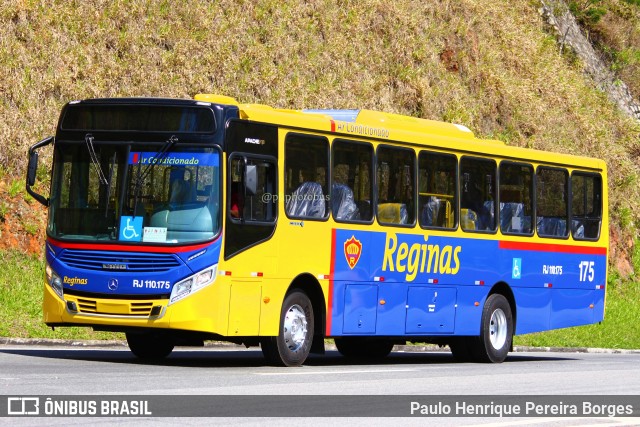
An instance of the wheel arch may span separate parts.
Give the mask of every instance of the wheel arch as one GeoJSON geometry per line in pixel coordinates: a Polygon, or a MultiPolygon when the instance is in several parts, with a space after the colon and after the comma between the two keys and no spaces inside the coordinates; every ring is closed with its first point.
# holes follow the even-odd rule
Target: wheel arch
{"type": "Polygon", "coordinates": [[[326,324],[326,306],[324,294],[321,286],[316,277],[308,273],[302,273],[292,281],[287,290],[287,294],[295,290],[303,291],[307,295],[311,302],[314,316],[314,331],[313,342],[311,348],[312,353],[324,354],[324,335],[326,324]]]}
{"type": "Polygon", "coordinates": [[[514,335],[516,334],[517,322],[517,307],[514,294],[510,286],[505,282],[498,282],[493,286],[491,290],[487,296],[488,297],[494,294],[500,294],[504,296],[507,300],[510,306],[512,314],[513,320],[513,331],[514,335]]]}

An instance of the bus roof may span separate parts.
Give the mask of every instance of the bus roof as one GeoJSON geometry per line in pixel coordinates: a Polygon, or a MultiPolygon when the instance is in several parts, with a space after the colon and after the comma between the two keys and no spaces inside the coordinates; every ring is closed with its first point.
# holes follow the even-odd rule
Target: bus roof
{"type": "Polygon", "coordinates": [[[503,141],[476,138],[472,131],[462,125],[364,109],[314,109],[300,110],[278,109],[262,104],[241,104],[233,98],[219,95],[199,94],[194,99],[201,101],[238,106],[240,118],[268,123],[272,123],[287,127],[308,129],[314,131],[363,137],[407,143],[433,146],[444,149],[453,149],[467,154],[479,153],[517,160],[526,160],[551,164],[577,165],[597,170],[606,170],[604,161],[589,157],[564,154],[506,145],[503,141]]]}

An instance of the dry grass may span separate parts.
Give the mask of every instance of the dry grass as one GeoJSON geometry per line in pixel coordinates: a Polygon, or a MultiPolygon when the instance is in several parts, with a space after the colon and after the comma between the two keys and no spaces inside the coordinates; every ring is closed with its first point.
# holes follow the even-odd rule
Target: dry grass
{"type": "MultiPolygon", "coordinates": [[[[191,97],[198,92],[223,93],[245,102],[258,102],[293,108],[369,108],[467,124],[480,136],[496,137],[514,145],[597,156],[606,159],[611,169],[611,209],[617,234],[623,242],[634,234],[640,208],[638,145],[640,125],[622,116],[580,71],[580,64],[560,54],[554,39],[544,31],[535,0],[398,0],[391,2],[383,0],[235,0],[172,2],[166,0],[68,1],[5,0],[0,7],[0,96],[0,166],[8,177],[23,175],[28,145],[52,133],[61,107],[68,100],[92,97],[134,96],[191,97]]],[[[631,84],[640,87],[638,75],[631,84]]]]}
{"type": "Polygon", "coordinates": [[[603,53],[605,58],[612,63],[612,68],[617,74],[628,86],[636,99],[640,99],[640,2],[636,1],[632,2],[625,0],[601,0],[607,12],[593,29],[591,35],[596,45],[603,53]]]}

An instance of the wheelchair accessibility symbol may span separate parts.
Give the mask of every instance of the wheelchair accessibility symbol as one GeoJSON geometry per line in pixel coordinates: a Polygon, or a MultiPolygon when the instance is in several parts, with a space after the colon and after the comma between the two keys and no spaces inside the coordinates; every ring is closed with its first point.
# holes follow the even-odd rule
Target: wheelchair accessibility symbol
{"type": "Polygon", "coordinates": [[[512,279],[521,279],[521,267],[522,262],[521,258],[513,258],[512,273],[512,279]]]}
{"type": "Polygon", "coordinates": [[[141,216],[136,217],[126,216],[122,216],[120,222],[120,227],[119,240],[130,241],[142,241],[142,233],[143,217],[141,216]]]}

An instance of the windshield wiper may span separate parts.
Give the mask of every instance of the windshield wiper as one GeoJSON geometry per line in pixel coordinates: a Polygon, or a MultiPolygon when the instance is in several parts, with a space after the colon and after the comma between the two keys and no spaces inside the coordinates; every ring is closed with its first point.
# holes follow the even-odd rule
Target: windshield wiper
{"type": "Polygon", "coordinates": [[[114,152],[110,166],[108,180],[106,186],[107,184],[107,190],[105,208],[105,218],[108,218],[109,204],[111,192],[112,179],[113,177],[116,164],[116,160],[117,154],[118,153],[114,152]]]}
{"type": "Polygon", "coordinates": [[[133,216],[135,219],[139,194],[139,193],[144,181],[154,166],[161,163],[167,156],[171,148],[178,142],[178,138],[173,134],[153,157],[154,160],[147,165],[145,169],[141,173],[141,165],[139,166],[137,175],[134,186],[134,197],[133,216]]]}
{"type": "Polygon", "coordinates": [[[88,133],[85,136],[85,142],[87,146],[91,161],[94,166],[101,185],[106,185],[108,182],[103,172],[98,158],[94,148],[93,143],[94,138],[92,134],[88,133]]]}

